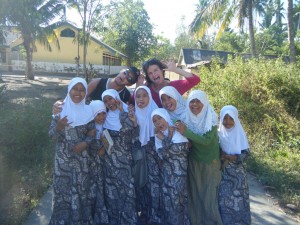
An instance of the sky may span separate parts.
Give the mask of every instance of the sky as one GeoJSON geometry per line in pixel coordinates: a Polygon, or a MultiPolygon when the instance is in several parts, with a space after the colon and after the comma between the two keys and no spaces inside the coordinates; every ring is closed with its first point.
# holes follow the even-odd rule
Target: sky
{"type": "MultiPolygon", "coordinates": [[[[192,21],[195,15],[195,6],[200,0],[186,0],[182,1],[170,0],[142,0],[144,3],[144,7],[147,12],[150,19],[150,23],[154,25],[154,35],[160,35],[164,37],[169,39],[173,44],[176,37],[176,30],[177,26],[181,23],[182,16],[185,16],[185,25],[188,26],[192,21]]],[[[77,24],[79,22],[73,17],[80,17],[72,10],[68,10],[67,15],[68,19],[69,19],[77,24]]]]}
{"type": "Polygon", "coordinates": [[[185,25],[188,26],[192,21],[195,15],[196,4],[198,4],[199,0],[186,0],[182,1],[168,0],[143,0],[144,4],[144,7],[148,13],[148,15],[150,18],[150,22],[155,25],[154,33],[158,35],[158,34],[170,39],[173,44],[176,37],[176,29],[181,22],[182,15],[185,17],[185,25]]]}

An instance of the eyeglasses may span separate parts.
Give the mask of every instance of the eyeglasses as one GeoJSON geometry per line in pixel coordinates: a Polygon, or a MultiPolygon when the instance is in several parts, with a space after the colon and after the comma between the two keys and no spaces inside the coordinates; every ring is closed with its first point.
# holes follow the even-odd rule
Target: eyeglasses
{"type": "Polygon", "coordinates": [[[129,69],[127,69],[123,72],[126,77],[127,81],[131,84],[133,83],[133,79],[130,75],[129,73],[129,69]]]}

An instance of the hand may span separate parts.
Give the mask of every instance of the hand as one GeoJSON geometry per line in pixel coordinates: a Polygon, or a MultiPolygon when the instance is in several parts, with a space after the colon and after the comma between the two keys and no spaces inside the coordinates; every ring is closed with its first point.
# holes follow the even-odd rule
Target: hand
{"type": "Polygon", "coordinates": [[[165,137],[163,133],[159,130],[156,128],[155,129],[155,133],[158,139],[159,138],[161,140],[163,140],[165,137]]]}
{"type": "Polygon", "coordinates": [[[135,114],[136,113],[132,110],[128,112],[128,118],[133,122],[133,126],[136,127],[137,127],[137,120],[135,114]]]}
{"type": "Polygon", "coordinates": [[[225,155],[225,159],[230,160],[228,161],[232,162],[237,160],[237,156],[235,155],[225,155]]]}
{"type": "Polygon", "coordinates": [[[184,133],[186,129],[186,125],[179,120],[175,122],[175,126],[177,131],[182,134],[184,133]]]}
{"type": "Polygon", "coordinates": [[[72,123],[68,123],[68,121],[67,116],[66,116],[61,119],[59,114],[57,125],[56,128],[57,131],[61,131],[62,130],[67,126],[71,124],[72,123]]]}
{"type": "Polygon", "coordinates": [[[100,156],[104,156],[105,154],[105,149],[103,145],[98,151],[98,155],[100,156]]]}
{"type": "Polygon", "coordinates": [[[168,138],[171,139],[172,139],[173,135],[174,135],[175,127],[173,126],[169,126],[168,129],[169,133],[168,131],[168,138]]]}
{"type": "Polygon", "coordinates": [[[64,102],[62,101],[56,101],[53,106],[52,111],[53,115],[57,115],[58,114],[62,111],[62,107],[64,104],[64,102]]]}
{"type": "Polygon", "coordinates": [[[88,145],[87,144],[86,142],[81,142],[77,144],[73,147],[73,151],[77,153],[79,153],[85,149],[86,149],[88,145]]]}
{"type": "Polygon", "coordinates": [[[118,99],[116,99],[117,107],[121,112],[124,112],[122,101],[118,99]]]}
{"type": "Polygon", "coordinates": [[[87,134],[87,136],[94,137],[96,136],[96,129],[94,129],[90,130],[87,134]]]}
{"type": "Polygon", "coordinates": [[[168,67],[163,70],[167,71],[176,72],[177,70],[177,69],[176,65],[174,61],[168,61],[164,64],[168,67]]]}

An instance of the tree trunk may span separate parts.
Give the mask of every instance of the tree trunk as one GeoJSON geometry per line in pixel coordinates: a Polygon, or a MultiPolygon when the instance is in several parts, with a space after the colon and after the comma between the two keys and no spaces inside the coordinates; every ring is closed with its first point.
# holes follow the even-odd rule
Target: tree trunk
{"type": "Polygon", "coordinates": [[[32,62],[32,51],[30,47],[30,41],[25,39],[24,38],[24,43],[23,43],[26,53],[26,70],[25,72],[27,79],[32,80],[34,80],[34,77],[32,65],[31,60],[32,62]]]}
{"type": "Polygon", "coordinates": [[[86,67],[86,62],[87,46],[87,41],[86,26],[87,20],[86,22],[87,6],[87,2],[85,2],[84,5],[84,10],[83,14],[84,12],[83,21],[83,70],[84,76],[88,84],[88,75],[86,67]]]}
{"type": "Polygon", "coordinates": [[[294,63],[295,61],[296,63],[295,43],[294,40],[294,35],[293,18],[292,20],[293,12],[293,0],[288,0],[287,15],[288,13],[288,38],[289,42],[290,58],[290,62],[294,63]]]}
{"type": "Polygon", "coordinates": [[[249,18],[248,17],[249,25],[249,36],[250,40],[251,50],[252,57],[256,57],[256,50],[255,43],[254,32],[253,17],[252,0],[248,0],[247,3],[248,16],[249,18]]]}

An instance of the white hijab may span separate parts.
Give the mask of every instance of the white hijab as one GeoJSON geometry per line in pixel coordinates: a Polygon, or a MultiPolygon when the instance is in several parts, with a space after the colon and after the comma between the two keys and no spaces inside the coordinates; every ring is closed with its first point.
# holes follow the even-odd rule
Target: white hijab
{"type": "Polygon", "coordinates": [[[220,144],[221,147],[224,152],[231,155],[237,154],[241,154],[241,150],[249,149],[249,146],[246,134],[242,126],[238,117],[238,111],[235,107],[231,105],[227,105],[222,108],[220,112],[220,120],[218,132],[220,144]],[[227,114],[232,118],[233,118],[235,124],[232,128],[228,129],[223,125],[223,121],[226,114],[227,114]]]}
{"type": "MultiPolygon", "coordinates": [[[[105,112],[106,112],[106,108],[104,103],[102,101],[98,100],[94,100],[89,103],[91,104],[89,104],[92,109],[94,118],[100,113],[105,112]]],[[[103,131],[103,124],[100,124],[95,122],[96,132],[96,139],[100,139],[100,137],[103,131]]]]}
{"type": "Polygon", "coordinates": [[[159,94],[161,102],[162,102],[162,95],[165,94],[170,97],[176,100],[176,107],[174,111],[171,111],[173,112],[167,110],[172,120],[182,120],[182,116],[184,113],[186,109],[186,102],[182,95],[177,91],[177,89],[171,86],[165,86],[167,87],[163,87],[159,92],[159,94]]]}
{"type": "Polygon", "coordinates": [[[86,124],[94,119],[91,107],[85,103],[86,95],[85,96],[81,102],[79,103],[74,103],[71,98],[70,96],[70,92],[71,90],[76,84],[81,83],[84,87],[87,95],[87,84],[85,80],[81,78],[77,77],[71,80],[68,86],[68,93],[65,99],[64,98],[64,103],[62,107],[62,111],[60,114],[60,118],[67,116],[68,122],[68,124],[69,122],[71,127],[74,127],[86,124]]]}
{"type": "MultiPolygon", "coordinates": [[[[165,119],[169,126],[173,126],[173,124],[171,120],[170,116],[166,110],[162,108],[158,108],[154,110],[151,115],[151,118],[152,120],[155,115],[158,115],[164,119],[165,119]]],[[[172,143],[181,143],[188,142],[188,139],[182,135],[175,129],[174,132],[173,136],[171,140],[172,143]]],[[[156,150],[162,148],[162,140],[160,140],[155,134],[155,144],[156,150]]],[[[166,131],[163,131],[164,136],[168,136],[168,129],[164,130],[166,131]]]]}
{"type": "Polygon", "coordinates": [[[202,135],[212,130],[212,127],[218,125],[218,116],[208,101],[206,93],[203,91],[197,90],[193,90],[189,95],[187,101],[186,114],[185,112],[184,120],[183,120],[186,125],[193,133],[202,135]],[[194,99],[198,99],[203,105],[203,107],[201,111],[198,115],[194,115],[191,111],[189,106],[190,102],[194,99]]]}
{"type": "MultiPolygon", "coordinates": [[[[117,109],[113,111],[111,110],[109,110],[107,114],[106,119],[102,127],[110,130],[119,131],[122,127],[119,116],[120,115],[120,111],[121,110],[117,109]]],[[[103,92],[101,97],[102,97],[103,101],[105,96],[110,96],[117,100],[120,100],[122,103],[124,111],[127,112],[127,105],[123,102],[120,99],[119,94],[115,89],[108,89],[103,92]]]]}
{"type": "Polygon", "coordinates": [[[141,147],[147,144],[150,139],[150,137],[154,137],[155,136],[154,131],[154,125],[152,121],[151,114],[154,110],[158,108],[157,104],[156,104],[152,98],[151,92],[149,88],[145,86],[140,86],[135,90],[134,94],[135,96],[139,89],[144,89],[148,94],[149,98],[149,102],[147,106],[143,108],[138,107],[137,103],[135,101],[135,114],[137,118],[137,122],[140,128],[139,139],[141,143],[141,147]]]}

